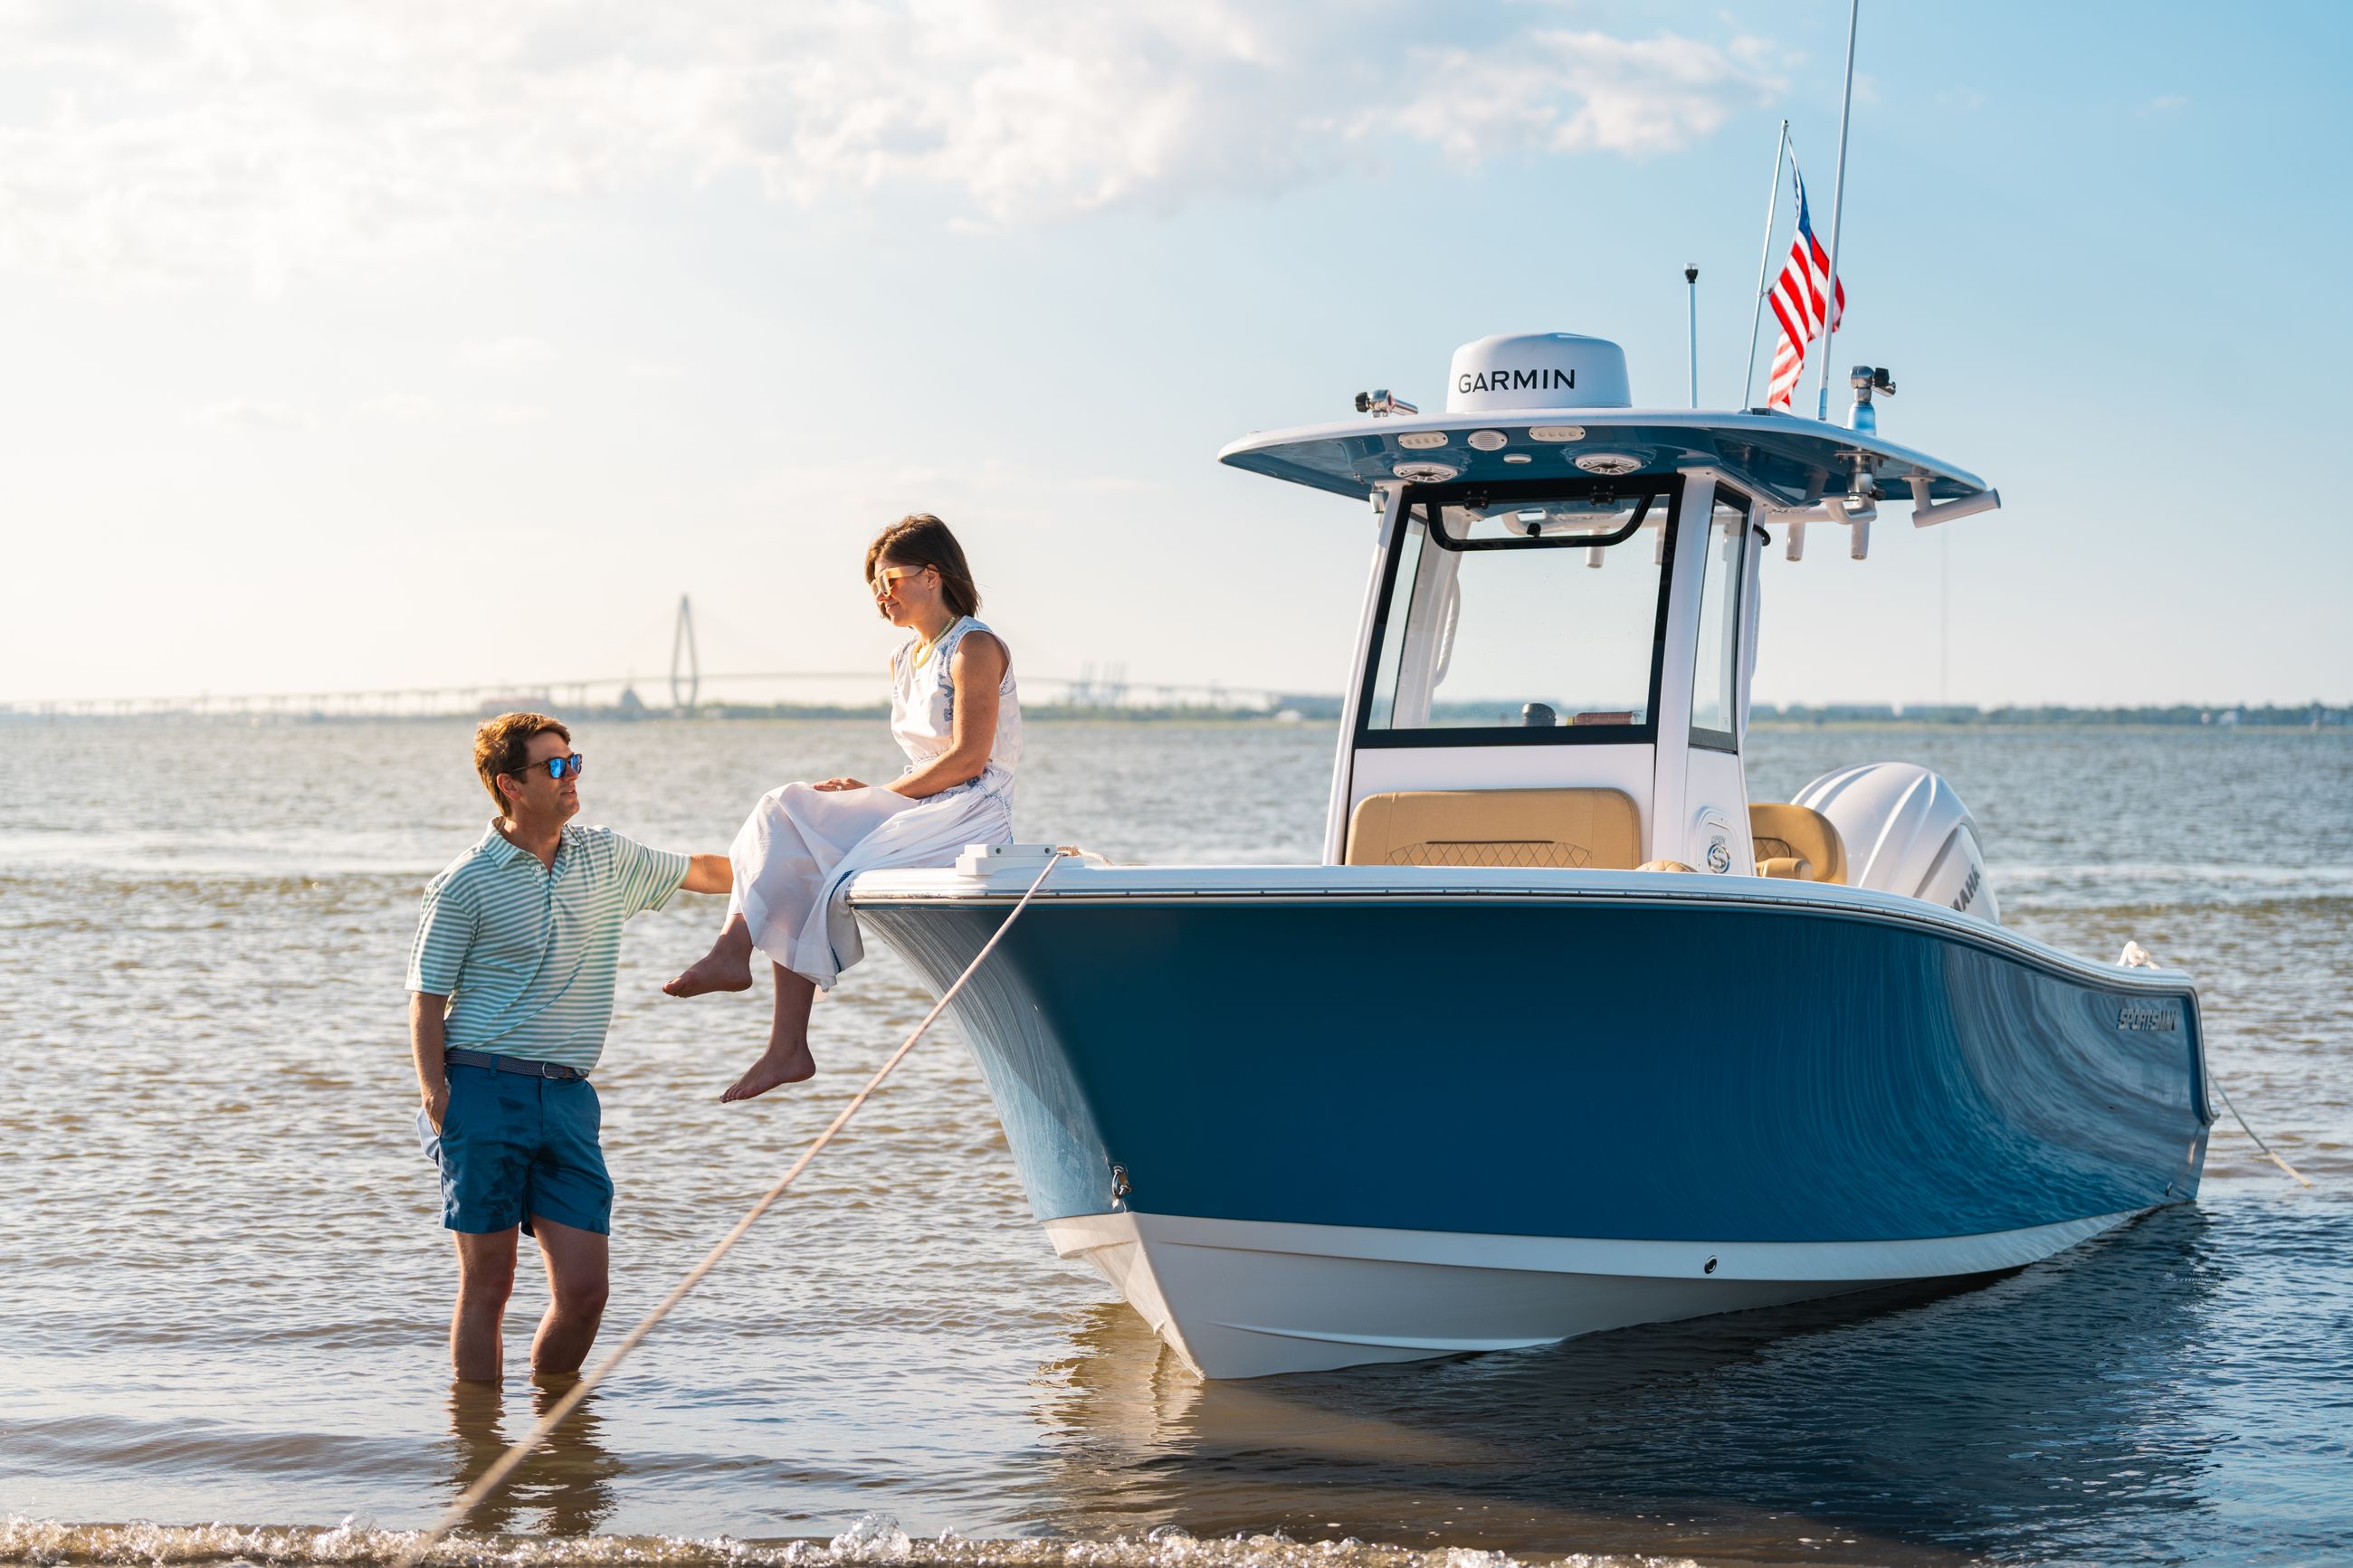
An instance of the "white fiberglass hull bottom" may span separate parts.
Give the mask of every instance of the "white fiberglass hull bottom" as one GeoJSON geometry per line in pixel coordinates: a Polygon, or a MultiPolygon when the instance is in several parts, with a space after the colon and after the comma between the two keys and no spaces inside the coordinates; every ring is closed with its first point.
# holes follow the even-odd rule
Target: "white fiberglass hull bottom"
{"type": "Polygon", "coordinates": [[[1792,1302],[1900,1282],[2014,1268],[2046,1258],[2134,1217],[2129,1211],[1983,1236],[1878,1242],[1713,1244],[1486,1236],[1119,1213],[1050,1220],[1045,1227],[1059,1255],[1090,1259],[1179,1355],[1206,1377],[1240,1378],[1536,1345],[1608,1330],[1792,1302]]]}

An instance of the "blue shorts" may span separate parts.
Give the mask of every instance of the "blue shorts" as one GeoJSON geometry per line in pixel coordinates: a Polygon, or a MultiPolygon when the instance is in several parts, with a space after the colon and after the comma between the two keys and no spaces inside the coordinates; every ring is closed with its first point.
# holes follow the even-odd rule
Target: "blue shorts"
{"type": "Polygon", "coordinates": [[[420,1105],[416,1120],[420,1142],[440,1170],[446,1228],[467,1234],[491,1234],[517,1226],[529,1236],[534,1215],[584,1230],[609,1235],[613,1187],[599,1146],[601,1114],[597,1094],[586,1079],[560,1080],[453,1063],[447,1069],[450,1096],[438,1135],[420,1105]]]}

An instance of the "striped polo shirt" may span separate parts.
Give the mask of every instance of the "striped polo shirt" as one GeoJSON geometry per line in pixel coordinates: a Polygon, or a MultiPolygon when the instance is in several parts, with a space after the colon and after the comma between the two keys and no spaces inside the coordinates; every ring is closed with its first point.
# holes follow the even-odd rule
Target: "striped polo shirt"
{"type": "Polygon", "coordinates": [[[650,848],[604,828],[565,825],[552,869],[506,839],[494,822],[481,839],[427,884],[406,980],[409,991],[450,997],[446,1025],[446,1045],[569,1065],[585,1072],[594,1068],[604,1044],[612,1010],[622,924],[632,915],[662,907],[688,874],[690,856],[650,848]]]}

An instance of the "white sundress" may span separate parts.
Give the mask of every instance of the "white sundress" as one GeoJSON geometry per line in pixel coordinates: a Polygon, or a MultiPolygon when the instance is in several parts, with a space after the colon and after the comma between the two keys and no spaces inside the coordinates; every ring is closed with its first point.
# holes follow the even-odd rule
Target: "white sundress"
{"type": "MultiPolygon", "coordinates": [[[[965,845],[1010,842],[1012,786],[1023,733],[1009,653],[989,760],[981,776],[920,800],[877,786],[828,793],[805,783],[788,784],[762,797],[730,847],[734,877],[729,913],[743,913],[755,949],[825,989],[864,955],[860,932],[842,894],[850,879],[871,868],[950,866],[965,845]]],[[[930,656],[918,667],[912,638],[893,654],[892,732],[910,761],[902,776],[953,748],[952,658],[965,635],[991,628],[966,616],[943,631],[930,656]]]]}

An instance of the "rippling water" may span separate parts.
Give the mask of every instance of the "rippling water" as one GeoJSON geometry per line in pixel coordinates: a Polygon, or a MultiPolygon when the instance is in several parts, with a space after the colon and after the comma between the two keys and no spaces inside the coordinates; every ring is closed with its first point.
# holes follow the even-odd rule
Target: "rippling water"
{"type": "MultiPolygon", "coordinates": [[[[1194,1381],[1092,1274],[1058,1261],[1031,1223],[973,1063],[945,1032],[925,1046],[786,1203],[470,1529],[513,1535],[479,1554],[518,1563],[873,1561],[1221,1564],[1470,1568],[1470,1550],[1783,1562],[2316,1560],[2353,1556],[2353,734],[1836,730],[1761,732],[1751,769],[1761,799],[1842,763],[1905,757],[1944,771],[1980,816],[2008,923],[2104,959],[2131,938],[2200,976],[2215,1068],[2252,1121],[2318,1185],[2293,1186],[2225,1120],[2200,1200],[1991,1284],[1894,1293],[1622,1332],[1535,1351],[1239,1384],[1194,1381]]],[[[485,813],[459,725],[0,726],[0,1559],[364,1561],[429,1520],[533,1415],[533,1385],[452,1392],[442,1342],[453,1275],[433,1176],[414,1142],[400,982],[420,882],[479,834],[485,813]]],[[[818,1011],[816,1083],[743,1107],[714,1102],[763,1038],[766,995],[672,1002],[654,987],[703,946],[719,905],[689,896],[632,924],[601,1089],[618,1197],[611,1323],[631,1322],[759,1192],[928,1004],[881,947],[818,1011]]],[[[1035,725],[1020,793],[1020,829],[1138,861],[1313,859],[1333,742],[1328,728],[1035,725]]],[[[676,848],[722,848],[747,802],[784,778],[892,771],[879,724],[639,723],[587,726],[585,817],[676,848]]],[[[519,1368],[538,1278],[526,1265],[508,1350],[519,1368]]]]}

